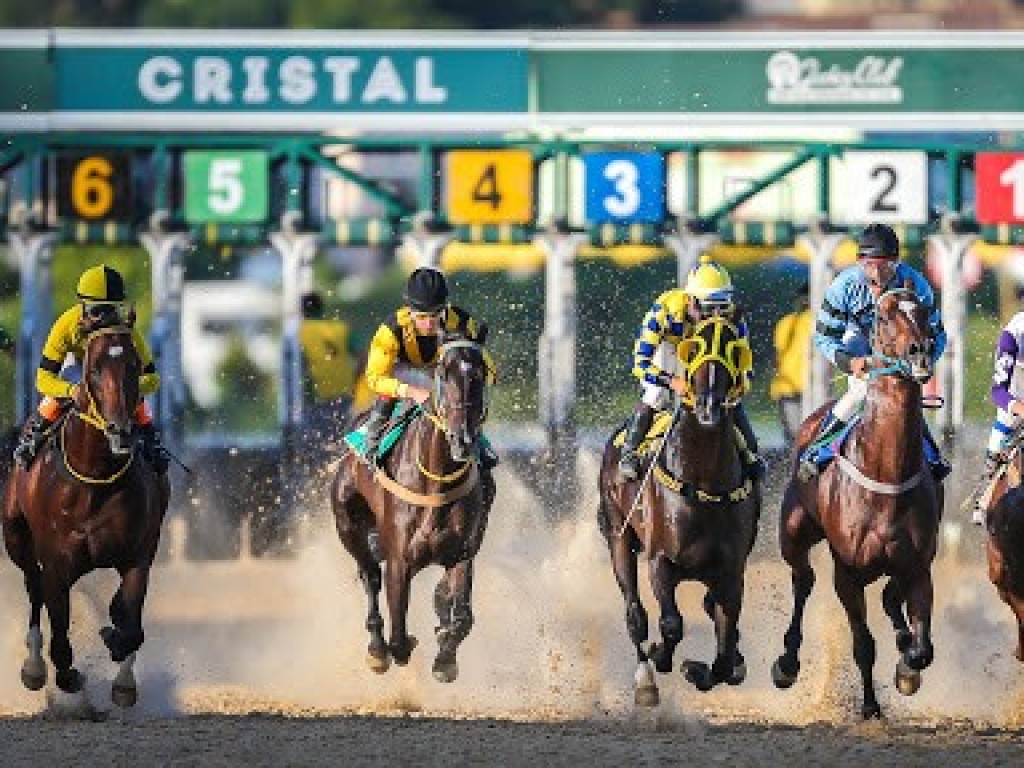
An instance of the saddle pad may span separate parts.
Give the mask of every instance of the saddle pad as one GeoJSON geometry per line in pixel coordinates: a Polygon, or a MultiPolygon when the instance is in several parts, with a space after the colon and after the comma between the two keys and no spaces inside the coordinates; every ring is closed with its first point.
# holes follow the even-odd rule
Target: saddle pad
{"type": "MultiPolygon", "coordinates": [[[[387,430],[381,440],[377,458],[383,459],[395,445],[421,410],[418,405],[398,406],[403,409],[393,416],[387,430]]],[[[355,452],[360,455],[364,455],[366,448],[366,428],[364,423],[354,430],[346,434],[344,438],[345,443],[355,452]]]]}
{"type": "MultiPolygon", "coordinates": [[[[659,411],[655,416],[651,427],[638,449],[638,453],[643,456],[649,453],[660,439],[663,437],[670,425],[672,416],[671,412],[665,411],[659,411]]],[[[615,446],[620,447],[624,444],[626,427],[622,426],[616,433],[613,442],[615,446]]]]}

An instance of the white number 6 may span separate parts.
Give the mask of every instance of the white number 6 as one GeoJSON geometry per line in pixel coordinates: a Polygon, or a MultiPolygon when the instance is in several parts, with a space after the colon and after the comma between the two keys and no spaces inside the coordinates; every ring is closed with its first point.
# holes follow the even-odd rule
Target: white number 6
{"type": "Polygon", "coordinates": [[[609,195],[604,198],[604,205],[607,211],[614,216],[621,217],[630,216],[638,210],[641,200],[640,191],[638,185],[638,174],[637,167],[629,161],[620,159],[608,163],[604,170],[604,176],[613,182],[617,196],[609,195]]]}

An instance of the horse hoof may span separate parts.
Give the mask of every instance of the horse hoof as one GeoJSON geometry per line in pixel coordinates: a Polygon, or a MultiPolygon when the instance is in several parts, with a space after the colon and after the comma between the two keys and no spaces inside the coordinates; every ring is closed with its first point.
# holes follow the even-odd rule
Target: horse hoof
{"type": "Polygon", "coordinates": [[[729,677],[725,681],[728,685],[735,686],[742,684],[745,680],[747,673],[747,669],[745,664],[745,660],[741,658],[734,667],[729,677]]]}
{"type": "Polygon", "coordinates": [[[645,687],[639,687],[635,688],[634,696],[635,706],[643,708],[653,708],[659,706],[660,702],[660,697],[658,688],[652,685],[645,687]]]}
{"type": "Polygon", "coordinates": [[[137,703],[138,697],[138,689],[134,686],[123,686],[116,683],[112,685],[111,696],[113,703],[120,708],[124,709],[133,707],[137,703]]]}
{"type": "Polygon", "coordinates": [[[443,661],[435,660],[432,671],[435,679],[441,683],[451,683],[458,677],[458,668],[457,663],[454,659],[450,661],[443,661]]]}
{"type": "Polygon", "coordinates": [[[65,671],[57,671],[56,676],[56,683],[58,688],[65,693],[70,694],[75,694],[82,690],[84,683],[83,677],[75,668],[71,668],[65,671]]]}
{"type": "Polygon", "coordinates": [[[922,677],[920,672],[908,666],[902,660],[897,663],[894,679],[894,683],[901,694],[905,696],[911,696],[917,693],[921,685],[922,677]]]}
{"type": "Polygon", "coordinates": [[[37,691],[41,689],[45,686],[47,679],[47,669],[45,663],[42,658],[30,658],[25,661],[21,670],[21,679],[24,686],[31,691],[37,691]]]}
{"type": "Polygon", "coordinates": [[[772,677],[774,685],[779,689],[788,689],[797,681],[799,670],[799,663],[797,664],[796,669],[792,675],[783,670],[780,658],[773,663],[772,670],[772,677]]]}
{"type": "Polygon", "coordinates": [[[685,660],[681,666],[680,671],[686,680],[696,687],[700,692],[708,692],[715,686],[710,667],[706,664],[702,662],[690,660],[685,660]]]}
{"type": "Polygon", "coordinates": [[[648,652],[648,655],[656,670],[662,674],[669,674],[672,670],[672,660],[670,655],[666,651],[665,647],[657,643],[652,643],[648,652]]]}
{"type": "Polygon", "coordinates": [[[401,666],[406,666],[411,658],[412,653],[419,643],[414,636],[409,636],[404,647],[397,647],[393,642],[390,647],[390,653],[396,665],[401,666]]]}
{"type": "Polygon", "coordinates": [[[381,675],[387,672],[390,666],[390,656],[386,648],[375,648],[371,646],[368,650],[366,658],[367,665],[376,674],[381,675]]]}
{"type": "Polygon", "coordinates": [[[862,707],[862,717],[864,720],[881,719],[882,715],[880,707],[877,702],[870,704],[864,704],[862,707]]]}

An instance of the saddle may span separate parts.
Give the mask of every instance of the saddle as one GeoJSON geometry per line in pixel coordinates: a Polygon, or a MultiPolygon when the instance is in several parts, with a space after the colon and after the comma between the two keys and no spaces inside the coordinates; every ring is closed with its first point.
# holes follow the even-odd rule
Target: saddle
{"type": "MultiPolygon", "coordinates": [[[[672,414],[668,411],[658,411],[655,415],[651,427],[637,449],[637,455],[645,458],[654,450],[669,428],[671,423],[672,414]]],[[[627,420],[617,429],[613,439],[613,444],[617,447],[621,448],[625,440],[627,420]]]]}

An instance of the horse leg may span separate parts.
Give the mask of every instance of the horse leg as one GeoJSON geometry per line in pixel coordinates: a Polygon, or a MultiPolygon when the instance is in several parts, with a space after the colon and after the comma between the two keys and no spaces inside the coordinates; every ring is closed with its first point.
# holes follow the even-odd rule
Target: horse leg
{"type": "Polygon", "coordinates": [[[370,641],[367,650],[367,664],[375,673],[382,674],[390,667],[390,657],[383,633],[384,622],[380,612],[379,599],[383,577],[381,567],[369,543],[369,529],[370,511],[360,497],[353,495],[336,507],[336,528],[343,545],[356,562],[359,576],[368,600],[368,610],[366,628],[370,635],[370,641]]]}
{"type": "Polygon", "coordinates": [[[780,544],[783,557],[790,566],[793,595],[793,610],[790,623],[784,636],[784,653],[777,658],[772,668],[772,679],[777,688],[784,689],[791,687],[797,680],[800,669],[799,652],[803,641],[802,626],[805,606],[815,584],[815,573],[809,562],[809,550],[824,537],[821,531],[800,506],[791,506],[780,521],[780,544]]]}
{"type": "Polygon", "coordinates": [[[7,550],[12,560],[23,572],[25,585],[30,605],[30,614],[26,639],[28,655],[22,666],[21,679],[26,688],[33,691],[41,689],[46,684],[47,670],[42,654],[41,612],[43,604],[42,574],[36,559],[31,532],[24,517],[17,515],[4,519],[4,536],[7,550]]]}
{"type": "Polygon", "coordinates": [[[663,674],[671,672],[674,652],[684,635],[684,624],[676,602],[675,593],[679,580],[670,561],[665,556],[658,556],[649,561],[649,570],[652,589],[659,604],[660,611],[659,628],[663,642],[653,644],[648,652],[656,670],[663,674]]]}
{"type": "Polygon", "coordinates": [[[648,636],[648,616],[639,595],[637,577],[637,556],[631,543],[632,533],[628,527],[619,535],[614,532],[609,533],[608,542],[614,573],[625,603],[627,628],[636,651],[637,667],[635,674],[635,702],[637,706],[652,707],[659,703],[659,694],[648,658],[643,648],[648,636]]]}
{"type": "Polygon", "coordinates": [[[113,662],[120,663],[125,661],[140,648],[144,640],[142,621],[143,606],[148,589],[149,564],[130,567],[120,571],[121,584],[111,601],[109,613],[112,625],[104,627],[100,630],[100,635],[109,651],[113,662]]]}
{"type": "Polygon", "coordinates": [[[56,671],[56,685],[65,693],[73,694],[79,692],[83,685],[83,678],[73,666],[73,651],[68,635],[70,620],[70,612],[69,585],[50,570],[45,570],[42,575],[42,582],[44,599],[51,626],[50,657],[56,671]]]}
{"type": "MultiPolygon", "coordinates": [[[[435,608],[440,609],[445,606],[438,604],[438,594],[444,584],[447,598],[447,605],[449,612],[449,618],[446,626],[444,619],[437,632],[437,637],[439,649],[433,665],[433,675],[439,682],[451,682],[456,679],[458,672],[456,657],[457,648],[468,635],[474,622],[471,603],[473,575],[473,560],[464,560],[449,568],[439,584],[435,597],[435,608]]],[[[438,610],[439,618],[442,611],[438,610]]]]}
{"type": "Polygon", "coordinates": [[[882,603],[884,611],[889,618],[896,633],[897,647],[900,652],[905,652],[910,645],[912,636],[903,608],[906,601],[900,586],[895,578],[890,578],[882,592],[882,603]]]}
{"type": "Polygon", "coordinates": [[[874,689],[872,672],[876,656],[876,646],[866,620],[866,604],[863,585],[858,582],[854,573],[838,560],[835,564],[834,580],[835,590],[846,612],[852,633],[854,657],[862,677],[863,694],[862,715],[864,719],[881,718],[881,712],[874,689]]]}
{"type": "Polygon", "coordinates": [[[406,624],[412,574],[408,565],[399,556],[388,560],[386,571],[388,605],[390,620],[390,641],[388,645],[392,657],[398,666],[405,666],[408,662],[412,652],[416,645],[416,640],[407,634],[406,624]]]}
{"type": "Polygon", "coordinates": [[[912,637],[906,648],[902,650],[901,658],[897,665],[894,678],[898,690],[904,695],[913,695],[919,690],[921,682],[921,671],[931,664],[934,654],[930,633],[931,617],[933,601],[933,586],[930,571],[926,567],[910,581],[907,592],[907,610],[912,630],[912,637]]]}

